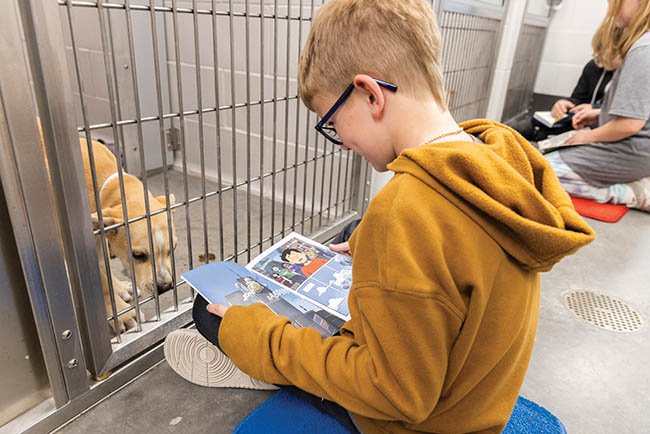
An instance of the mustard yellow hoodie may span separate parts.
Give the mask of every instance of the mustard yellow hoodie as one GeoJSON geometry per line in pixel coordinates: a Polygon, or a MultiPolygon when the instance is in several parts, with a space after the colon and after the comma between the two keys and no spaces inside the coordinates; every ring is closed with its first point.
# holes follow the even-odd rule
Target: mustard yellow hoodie
{"type": "Polygon", "coordinates": [[[224,317],[218,338],[224,350],[243,371],[272,384],[293,384],[315,395],[337,402],[351,412],[364,433],[398,433],[431,432],[439,433],[500,432],[506,424],[524,378],[535,338],[539,298],[539,271],[549,270],[557,261],[591,241],[595,235],[589,226],[578,216],[545,159],[513,130],[492,121],[478,120],[462,123],[464,130],[486,143],[444,142],[405,151],[388,167],[396,176],[376,195],[350,241],[353,258],[353,282],[349,298],[351,318],[337,337],[324,339],[313,329],[294,329],[286,318],[278,317],[262,305],[230,308],[224,317]]]}

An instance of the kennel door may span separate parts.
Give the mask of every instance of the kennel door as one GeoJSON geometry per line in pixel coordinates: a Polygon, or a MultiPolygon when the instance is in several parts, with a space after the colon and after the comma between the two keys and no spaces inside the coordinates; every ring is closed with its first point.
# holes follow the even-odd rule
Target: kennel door
{"type": "MultiPolygon", "coordinates": [[[[73,7],[70,19],[61,11],[62,26],[65,31],[71,24],[74,28],[83,94],[93,138],[102,139],[112,150],[121,149],[126,171],[141,178],[145,175],[141,171],[154,172],[162,167],[161,136],[159,129],[157,99],[159,94],[162,100],[164,114],[170,111],[168,68],[163,62],[157,69],[155,65],[150,16],[148,10],[137,7],[149,5],[149,0],[131,1],[132,9],[130,15],[132,21],[133,39],[128,38],[126,8],[107,8],[103,10],[107,25],[107,35],[100,35],[97,8],[73,7]],[[108,80],[115,91],[115,110],[117,115],[118,137],[113,137],[113,130],[110,126],[110,99],[108,93],[108,80]],[[104,60],[102,37],[106,38],[111,57],[111,66],[107,69],[104,60]],[[137,131],[140,126],[142,135],[137,131]]],[[[83,122],[80,107],[80,91],[76,87],[75,69],[68,30],[66,48],[75,98],[77,124],[81,135],[83,122]]],[[[167,59],[164,17],[161,13],[156,23],[157,45],[160,58],[167,59]]],[[[164,135],[167,162],[172,162],[174,143],[167,138],[174,134],[164,135]]],[[[165,120],[163,129],[168,130],[172,127],[171,120],[165,120]]]]}

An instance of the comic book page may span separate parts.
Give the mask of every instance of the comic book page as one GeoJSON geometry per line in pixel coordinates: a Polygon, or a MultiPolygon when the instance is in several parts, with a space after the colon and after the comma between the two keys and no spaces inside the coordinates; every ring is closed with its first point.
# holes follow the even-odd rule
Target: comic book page
{"type": "Polygon", "coordinates": [[[298,295],[293,291],[259,275],[238,264],[231,262],[219,262],[205,265],[184,273],[182,277],[202,296],[211,303],[223,304],[228,306],[237,305],[245,306],[256,303],[262,303],[269,307],[274,313],[287,317],[295,327],[310,327],[316,329],[322,336],[327,337],[336,333],[344,323],[344,320],[334,315],[306,299],[298,295]]]}
{"type": "Polygon", "coordinates": [[[349,256],[335,253],[326,247],[296,233],[292,233],[265,251],[248,264],[247,268],[277,283],[283,287],[293,291],[341,319],[349,320],[350,316],[347,300],[352,278],[352,260],[349,256]]]}

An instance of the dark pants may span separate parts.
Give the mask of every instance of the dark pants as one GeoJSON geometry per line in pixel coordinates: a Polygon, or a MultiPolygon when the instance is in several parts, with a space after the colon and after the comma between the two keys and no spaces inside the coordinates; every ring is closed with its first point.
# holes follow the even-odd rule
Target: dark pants
{"type": "MultiPolygon", "coordinates": [[[[352,433],[359,433],[346,410],[344,408],[333,402],[325,400],[304,391],[294,386],[282,386],[282,388],[305,400],[318,409],[323,412],[334,418],[352,433]]],[[[208,312],[206,308],[208,302],[198,294],[197,295],[193,307],[193,318],[198,332],[213,344],[220,348],[218,340],[218,335],[221,318],[208,312]]]]}
{"type": "Polygon", "coordinates": [[[573,129],[571,123],[563,127],[553,128],[549,128],[543,125],[536,124],[531,117],[524,117],[526,118],[516,120],[509,123],[509,126],[518,131],[523,137],[532,142],[535,142],[547,139],[549,135],[557,135],[573,129]]]}
{"type": "MultiPolygon", "coordinates": [[[[282,388],[310,403],[314,407],[337,420],[342,425],[351,433],[359,433],[350,416],[344,408],[333,402],[325,400],[302,390],[294,386],[282,386],[282,388]]],[[[193,307],[193,317],[196,327],[200,334],[217,347],[221,349],[218,339],[218,334],[221,321],[221,318],[208,312],[206,308],[208,303],[204,298],[197,294],[193,307]]],[[[345,227],[341,233],[335,239],[336,243],[347,241],[354,229],[358,224],[360,220],[356,220],[345,227]]]]}

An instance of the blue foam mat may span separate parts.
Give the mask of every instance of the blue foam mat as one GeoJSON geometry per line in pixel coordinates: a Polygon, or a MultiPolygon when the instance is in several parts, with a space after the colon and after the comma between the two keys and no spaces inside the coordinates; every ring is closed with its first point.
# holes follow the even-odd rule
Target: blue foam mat
{"type": "Polygon", "coordinates": [[[502,434],[567,434],[565,427],[559,419],[543,407],[527,399],[520,396],[517,401],[515,407],[508,423],[502,434]]]}
{"type": "MultiPolygon", "coordinates": [[[[285,390],[280,390],[272,396],[243,420],[234,430],[233,434],[300,434],[304,433],[317,434],[348,434],[347,430],[333,418],[314,407],[302,399],[285,390]]],[[[512,414],[503,434],[566,434],[566,430],[561,421],[543,407],[523,397],[519,397],[512,414]]]]}
{"type": "Polygon", "coordinates": [[[279,390],[263,403],[242,421],[234,430],[232,434],[292,434],[305,433],[316,434],[320,433],[335,434],[350,434],[338,421],[319,410],[306,401],[285,390],[279,390]]]}

